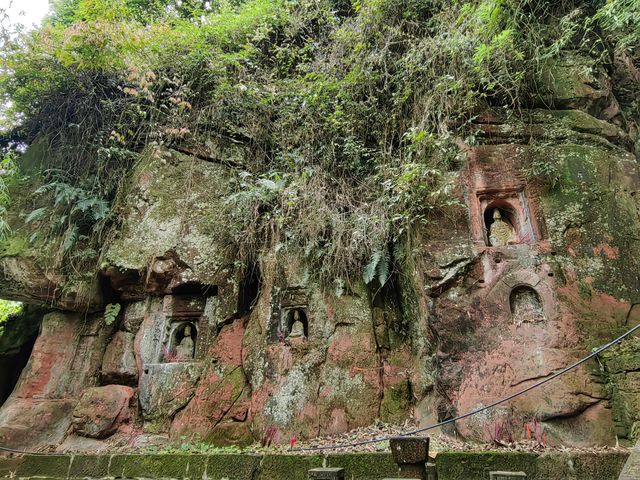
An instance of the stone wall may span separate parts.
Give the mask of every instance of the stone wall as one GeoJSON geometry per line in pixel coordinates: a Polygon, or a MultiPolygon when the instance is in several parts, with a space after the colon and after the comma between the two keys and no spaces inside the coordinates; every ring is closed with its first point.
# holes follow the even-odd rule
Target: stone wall
{"type": "MultiPolygon", "coordinates": [[[[144,478],[235,480],[307,480],[309,469],[323,467],[345,468],[346,478],[357,480],[376,480],[398,476],[398,470],[390,454],[380,453],[362,454],[296,455],[241,455],[237,454],[199,455],[104,455],[92,456],[80,455],[72,456],[52,455],[48,456],[0,457],[0,476],[5,477],[61,479],[144,478]]],[[[438,480],[487,480],[489,471],[525,471],[528,480],[617,480],[628,453],[585,453],[581,454],[555,453],[538,454],[511,452],[442,452],[435,459],[438,480]]]]}

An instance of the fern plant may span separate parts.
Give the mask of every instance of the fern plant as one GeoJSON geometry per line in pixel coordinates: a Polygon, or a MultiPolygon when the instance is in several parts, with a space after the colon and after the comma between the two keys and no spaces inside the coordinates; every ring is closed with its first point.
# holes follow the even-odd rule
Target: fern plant
{"type": "Polygon", "coordinates": [[[114,304],[108,304],[106,305],[103,318],[106,325],[111,325],[115,322],[121,310],[121,306],[118,302],[114,304]]]}
{"type": "Polygon", "coordinates": [[[376,279],[381,286],[384,286],[388,280],[390,275],[390,261],[388,253],[386,249],[376,249],[373,253],[370,262],[365,267],[363,271],[363,280],[366,284],[370,284],[376,279]]]}
{"type": "Polygon", "coordinates": [[[59,179],[55,179],[36,190],[35,194],[39,196],[49,195],[53,200],[53,205],[36,208],[26,217],[25,222],[39,227],[30,238],[31,243],[41,240],[46,240],[42,236],[55,236],[60,238],[60,249],[63,256],[68,255],[79,241],[89,240],[92,234],[97,234],[103,227],[108,217],[110,207],[109,202],[95,195],[91,190],[75,186],[59,179]]]}
{"type": "Polygon", "coordinates": [[[13,150],[8,150],[2,157],[0,164],[0,240],[6,239],[11,233],[11,229],[7,217],[7,210],[11,201],[9,191],[9,184],[17,177],[18,171],[16,163],[16,157],[17,153],[13,150]]]}

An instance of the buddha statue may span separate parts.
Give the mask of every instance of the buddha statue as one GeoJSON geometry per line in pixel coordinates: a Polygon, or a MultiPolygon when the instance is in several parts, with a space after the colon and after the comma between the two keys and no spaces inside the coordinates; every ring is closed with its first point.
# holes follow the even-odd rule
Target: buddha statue
{"type": "Polygon", "coordinates": [[[493,212],[493,222],[490,227],[489,239],[491,246],[504,246],[518,242],[517,241],[517,236],[512,226],[502,218],[500,211],[496,208],[493,212]]]}
{"type": "Polygon", "coordinates": [[[294,321],[292,325],[289,333],[287,336],[288,339],[301,338],[305,338],[304,329],[304,324],[300,319],[300,315],[299,310],[294,310],[293,315],[293,319],[294,321]]]}
{"type": "Polygon", "coordinates": [[[188,361],[193,359],[194,353],[194,343],[192,338],[191,327],[190,325],[186,325],[184,329],[183,335],[184,335],[181,341],[176,348],[176,361],[188,361]]]}

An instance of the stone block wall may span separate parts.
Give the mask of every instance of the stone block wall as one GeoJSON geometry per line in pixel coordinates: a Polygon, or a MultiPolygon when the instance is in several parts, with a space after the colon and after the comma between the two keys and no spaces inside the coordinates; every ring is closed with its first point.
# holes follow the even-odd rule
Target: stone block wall
{"type": "MultiPolygon", "coordinates": [[[[345,469],[345,477],[355,480],[375,480],[398,477],[398,468],[388,453],[363,453],[357,454],[299,455],[251,455],[229,454],[207,455],[84,455],[68,456],[60,455],[15,457],[0,457],[0,476],[5,477],[12,475],[22,478],[45,478],[53,480],[115,478],[133,479],[160,478],[172,479],[251,480],[308,480],[308,470],[324,466],[345,469]]],[[[487,480],[489,471],[525,471],[529,480],[617,480],[628,453],[588,453],[580,454],[558,453],[535,454],[512,452],[488,452],[480,453],[462,452],[443,452],[438,455],[435,462],[438,480],[487,480]]]]}

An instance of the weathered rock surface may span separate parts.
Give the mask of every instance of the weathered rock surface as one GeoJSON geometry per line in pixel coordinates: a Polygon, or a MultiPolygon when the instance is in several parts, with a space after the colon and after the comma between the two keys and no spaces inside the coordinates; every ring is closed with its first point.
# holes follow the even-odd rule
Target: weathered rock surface
{"type": "Polygon", "coordinates": [[[134,351],[135,334],[128,332],[119,331],[114,335],[106,349],[103,359],[101,371],[102,383],[117,383],[127,385],[137,385],[138,375],[137,366],[134,351]]]}
{"type": "Polygon", "coordinates": [[[130,410],[131,404],[134,397],[134,392],[132,388],[120,385],[109,385],[107,386],[90,388],[85,391],[73,411],[72,425],[75,433],[82,436],[93,438],[105,438],[115,433],[122,424],[130,421],[132,416],[130,410]]]}
{"type": "MultiPolygon", "coordinates": [[[[371,423],[376,418],[397,423],[413,417],[423,425],[452,417],[500,399],[549,376],[640,322],[640,283],[636,274],[640,269],[640,174],[633,150],[634,138],[620,119],[607,72],[573,53],[548,68],[547,84],[527,112],[488,111],[476,116],[477,146],[460,145],[466,155],[455,195],[466,208],[423,228],[419,245],[394,245],[396,270],[384,289],[356,283],[338,297],[313,281],[302,252],[263,250],[251,267],[228,261],[221,238],[225,228],[220,214],[233,168],[159,147],[143,153],[119,202],[122,221],[104,246],[102,272],[123,312],[112,327],[106,326],[100,317],[59,311],[47,315],[29,362],[16,389],[0,411],[0,438],[15,445],[63,442],[73,417],[77,433],[97,438],[108,436],[130,418],[138,434],[236,444],[264,440],[279,441],[338,433],[371,423]],[[509,243],[501,246],[491,245],[491,228],[496,217],[503,218],[509,243]],[[139,398],[141,415],[133,417],[130,399],[139,398]]],[[[639,435],[640,385],[637,342],[632,342],[558,379],[487,414],[461,421],[449,430],[469,439],[496,441],[495,432],[521,439],[533,418],[550,443],[570,445],[605,444],[639,435]]],[[[0,279],[0,297],[27,299],[84,312],[73,295],[58,294],[63,277],[44,276],[32,252],[17,247],[0,254],[6,281],[0,279]]],[[[100,295],[92,295],[92,309],[101,305],[100,295]]]]}
{"type": "Polygon", "coordinates": [[[89,318],[73,313],[52,312],[43,317],[41,331],[35,344],[30,358],[12,394],[0,410],[0,439],[5,444],[17,448],[35,448],[47,445],[57,445],[63,441],[71,424],[71,414],[86,388],[94,386],[96,383],[104,349],[111,330],[104,325],[101,318],[89,318]]]}

